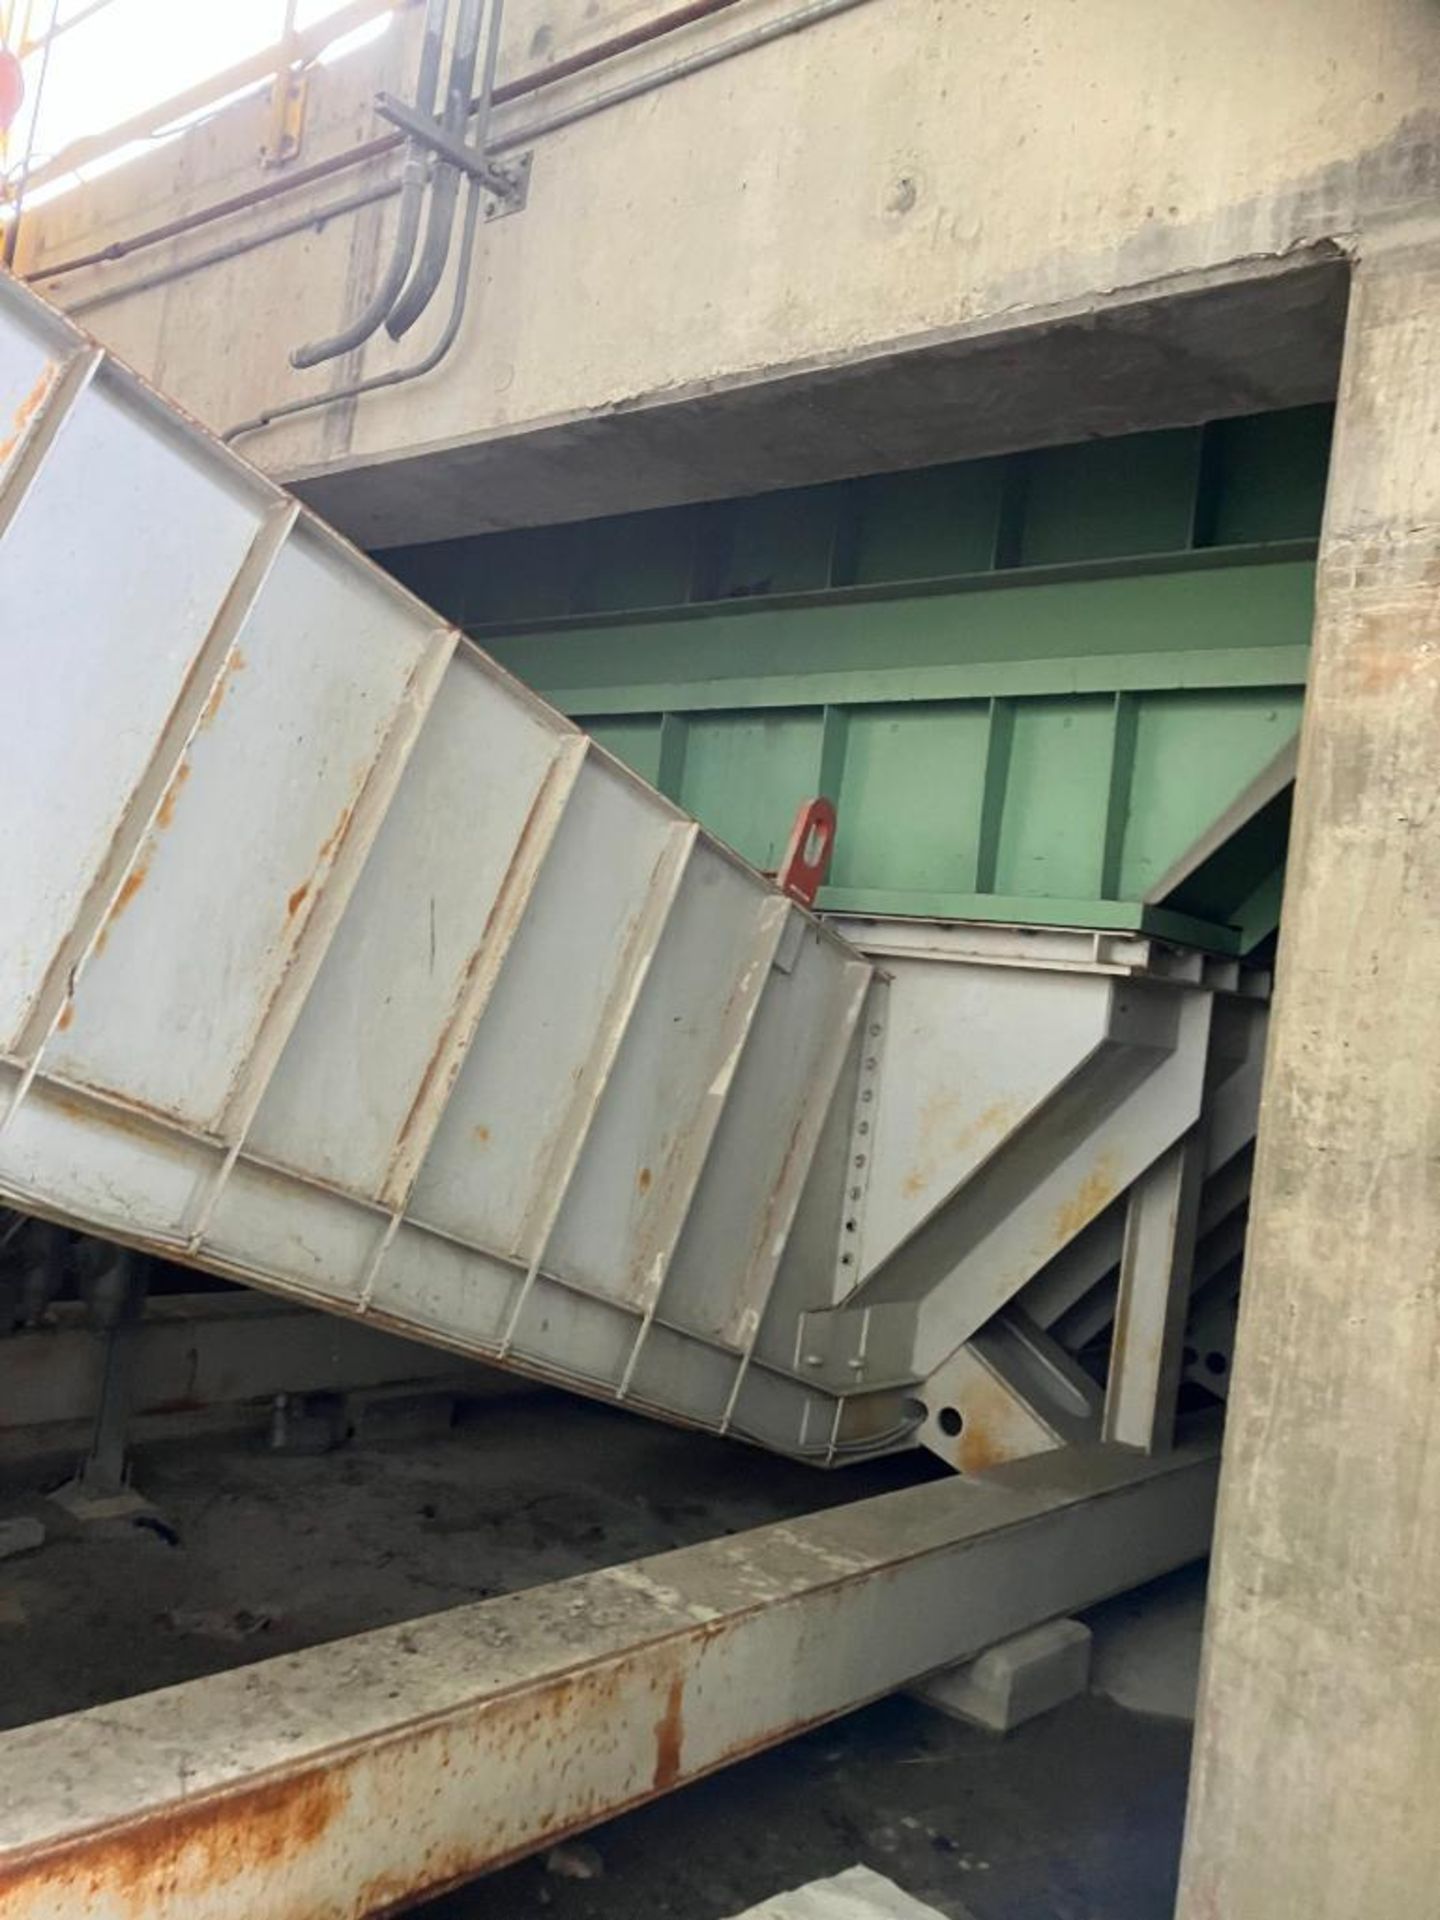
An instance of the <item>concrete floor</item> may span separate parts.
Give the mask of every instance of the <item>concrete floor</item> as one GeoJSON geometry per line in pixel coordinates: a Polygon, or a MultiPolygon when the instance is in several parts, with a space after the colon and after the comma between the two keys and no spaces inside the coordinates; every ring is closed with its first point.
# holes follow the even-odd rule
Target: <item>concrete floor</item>
{"type": "MultiPolygon", "coordinates": [[[[79,1528],[43,1499],[56,1463],[7,1464],[0,1482],[0,1514],[37,1513],[52,1531],[41,1552],[0,1565],[0,1726],[15,1725],[387,1623],[880,1491],[930,1470],[912,1459],[826,1476],[726,1444],[550,1394],[476,1405],[448,1435],[357,1445],[315,1459],[273,1455],[258,1434],[153,1443],[140,1451],[137,1476],[167,1525],[79,1528]]],[[[598,1829],[588,1838],[605,1870],[593,1880],[564,1879],[532,1860],[419,1910],[429,1920],[511,1920],[550,1907],[558,1920],[720,1920],[787,1887],[864,1861],[955,1920],[1170,1920],[1190,1741],[1186,1723],[1128,1711],[1094,1694],[998,1741],[905,1700],[888,1701],[598,1829]]],[[[1184,1711],[1198,1642],[1199,1580],[1189,1574],[1097,1614],[1097,1680],[1122,1699],[1184,1711]]]]}
{"type": "Polygon", "coordinates": [[[546,1906],[556,1920],[723,1920],[774,1893],[863,1862],[953,1920],[1172,1920],[1189,1745],[1188,1725],[1138,1716],[1093,1698],[1073,1703],[999,1741],[903,1699],[887,1701],[593,1831],[588,1838],[604,1864],[604,1877],[587,1883],[558,1878],[531,1860],[419,1910],[424,1920],[520,1920],[546,1906]]]}

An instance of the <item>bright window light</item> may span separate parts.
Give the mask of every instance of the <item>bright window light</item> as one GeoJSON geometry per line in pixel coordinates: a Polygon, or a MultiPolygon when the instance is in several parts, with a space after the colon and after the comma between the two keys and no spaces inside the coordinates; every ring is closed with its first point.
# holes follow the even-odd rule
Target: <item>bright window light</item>
{"type": "MultiPolygon", "coordinates": [[[[36,47],[25,57],[26,101],[0,152],[0,165],[12,187],[30,149],[32,168],[38,168],[77,140],[105,132],[280,42],[286,22],[286,0],[98,0],[60,0],[57,21],[62,29],[53,42],[42,84],[43,47],[36,47]]],[[[34,188],[25,198],[30,207],[154,148],[157,141],[216,110],[218,101],[148,139],[128,142],[79,171],[34,188]]],[[[384,35],[394,15],[386,13],[335,40],[322,57],[328,62],[384,35]]],[[[341,10],[349,0],[297,0],[294,23],[300,32],[314,27],[341,10]]],[[[51,0],[30,0],[28,30],[34,40],[49,29],[51,0]]],[[[11,8],[16,39],[27,25],[25,0],[11,8]]],[[[0,0],[0,24],[7,16],[0,0]]]]}

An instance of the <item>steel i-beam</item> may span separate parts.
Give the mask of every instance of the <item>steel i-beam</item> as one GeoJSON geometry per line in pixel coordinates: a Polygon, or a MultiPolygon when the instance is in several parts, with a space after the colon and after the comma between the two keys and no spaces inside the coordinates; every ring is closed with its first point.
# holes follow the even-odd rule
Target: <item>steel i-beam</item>
{"type": "Polygon", "coordinates": [[[1153,1459],[1120,1448],[1064,1449],[972,1479],[948,1479],[404,1624],[24,1729],[0,1740],[0,1915],[9,1920],[354,1920],[468,1878],[873,1699],[1023,1628],[1163,1573],[1204,1553],[1210,1536],[1217,1462],[1213,1438],[1153,1459]]]}

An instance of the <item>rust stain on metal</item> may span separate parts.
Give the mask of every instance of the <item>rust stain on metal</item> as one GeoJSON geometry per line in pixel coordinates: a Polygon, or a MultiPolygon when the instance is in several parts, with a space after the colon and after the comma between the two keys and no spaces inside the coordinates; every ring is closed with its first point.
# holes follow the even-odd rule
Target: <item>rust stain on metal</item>
{"type": "MultiPolygon", "coordinates": [[[[374,764],[360,773],[354,794],[341,813],[336,825],[321,847],[313,869],[311,890],[316,900],[322,895],[329,873],[323,871],[332,852],[337,849],[347,833],[358,803],[369,785],[375,769],[374,764]],[[319,874],[318,884],[313,884],[319,874]]],[[[252,1037],[252,1046],[257,1035],[263,1031],[294,972],[302,944],[298,937],[290,941],[283,965],[260,1011],[252,1037]]],[[[237,1088],[233,1082],[225,1102],[233,1099],[237,1088]]],[[[245,664],[242,655],[237,662],[241,667],[245,664]]]]}
{"type": "Polygon", "coordinates": [[[679,1649],[662,1641],[638,1642],[627,1654],[470,1708],[445,1723],[413,1723],[379,1742],[314,1760],[292,1776],[217,1790],[186,1804],[148,1811],[144,1819],[49,1845],[0,1869],[0,1912],[104,1911],[115,1920],[152,1920],[220,1909],[264,1914],[267,1920],[349,1920],[398,1910],[671,1790],[674,1786],[834,1717],[829,1713],[774,1721],[686,1768],[684,1688],[697,1652],[733,1629],[734,1621],[712,1621],[694,1630],[679,1649]],[[654,1721],[654,1765],[614,1765],[616,1730],[648,1709],[654,1721]],[[365,1841],[376,1805],[402,1807],[424,1780],[414,1831],[398,1831],[369,1853],[365,1841]],[[483,1767],[518,1768],[536,1791],[490,1802],[474,1789],[483,1767]]]}
{"type": "Polygon", "coordinates": [[[918,1157],[913,1168],[902,1183],[902,1191],[907,1198],[916,1198],[929,1188],[944,1169],[946,1162],[981,1142],[996,1142],[1014,1127],[1021,1113],[1021,1103],[1014,1099],[994,1101],[978,1114],[956,1127],[955,1122],[964,1109],[966,1097],[963,1093],[938,1093],[925,1102],[919,1117],[918,1157]]]}
{"type": "MultiPolygon", "coordinates": [[[[106,1130],[135,1135],[153,1144],[157,1127],[167,1140],[173,1140],[177,1125],[185,1127],[184,1117],[161,1105],[141,1099],[130,1090],[107,1085],[100,1079],[91,1079],[82,1097],[63,1093],[52,1087],[46,1094],[47,1103],[90,1130],[106,1130]]],[[[131,1244],[168,1248],[167,1258],[184,1259],[171,1241],[154,1241],[139,1231],[131,1237],[131,1244]]],[[[202,1263],[188,1259],[185,1263],[198,1266],[202,1263]]],[[[207,1271],[211,1263],[207,1259],[204,1264],[207,1271]]]]}
{"type": "Polygon", "coordinates": [[[113,923],[122,916],[148,879],[155,848],[155,835],[168,829],[173,821],[179,796],[191,774],[189,758],[182,758],[169,782],[156,811],[154,829],[142,858],[138,860],[122,883],[95,940],[95,953],[104,952],[113,923]]]}
{"type": "MultiPolygon", "coordinates": [[[[335,826],[320,847],[314,861],[310,877],[296,886],[286,897],[286,920],[294,920],[311,895],[323,885],[323,876],[328,864],[343,839],[353,816],[359,793],[344,808],[335,826]]],[[[244,667],[245,661],[237,648],[235,658],[237,666],[244,667]]],[[[359,784],[362,793],[368,774],[359,784]]],[[[291,970],[287,963],[286,974],[291,970]]]]}
{"type": "MultiPolygon", "coordinates": [[[[471,953],[449,1016],[436,1040],[397,1136],[397,1151],[411,1135],[432,1091],[444,1085],[447,1096],[459,1072],[461,1061],[453,1046],[453,1028],[456,1010],[463,1005],[484,958],[495,910],[493,907],[479,945],[471,953]]],[[[481,1129],[475,1129],[477,1140],[481,1129]]]]}
{"type": "Polygon", "coordinates": [[[652,1784],[656,1793],[665,1792],[674,1786],[680,1777],[684,1739],[683,1697],[684,1693],[684,1674],[678,1673],[671,1678],[667,1691],[665,1707],[655,1726],[656,1746],[656,1761],[652,1784]]]}
{"type": "MultiPolygon", "coordinates": [[[[706,1106],[717,1098],[713,1078],[690,1111],[688,1125],[662,1135],[656,1143],[661,1164],[661,1191],[649,1216],[649,1226],[636,1240],[625,1295],[633,1304],[644,1300],[654,1285],[658,1262],[662,1275],[674,1250],[674,1239],[700,1176],[693,1163],[696,1135],[704,1131],[706,1106]]],[[[729,1065],[718,1068],[728,1082],[733,1076],[735,1058],[749,1024],[743,1018],[747,994],[751,993],[756,966],[747,960],[728,993],[720,1015],[718,1031],[724,1038],[729,1065]]],[[[655,1180],[651,1166],[643,1165],[637,1174],[636,1187],[641,1196],[648,1194],[655,1180]]],[[[752,997],[749,1011],[753,1014],[756,999],[752,997]]]]}
{"type": "Polygon", "coordinates": [[[203,710],[198,724],[199,730],[205,731],[211,727],[223,704],[234,675],[244,670],[248,663],[240,646],[234,646],[224,664],[203,710]]]}
{"type": "Polygon", "coordinates": [[[965,1389],[957,1404],[964,1420],[951,1452],[952,1464],[963,1473],[974,1474],[1036,1452],[1039,1448],[1032,1420],[1007,1391],[988,1377],[978,1376],[965,1389]]]}
{"type": "Polygon", "coordinates": [[[136,865],[126,877],[118,892],[95,942],[95,952],[104,952],[112,926],[125,912],[146,883],[149,873],[149,857],[136,865]]]}
{"type": "Polygon", "coordinates": [[[75,1008],[73,999],[67,1000],[57,1022],[57,1030],[66,1032],[73,1022],[75,1008]]]}
{"type": "MultiPolygon", "coordinates": [[[[464,1054],[453,1045],[455,1021],[468,1000],[479,973],[499,942],[502,960],[519,925],[533,887],[521,883],[527,858],[544,815],[553,782],[544,779],[532,800],[488,912],[479,941],[469,955],[462,978],[452,999],[450,1015],[437,1039],[396,1138],[395,1153],[399,1153],[414,1130],[430,1098],[443,1088],[446,1099],[461,1069],[464,1054]]],[[[487,1145],[490,1137],[488,1128],[475,1127],[474,1137],[478,1145],[487,1145]]],[[[348,824],[348,809],[339,829],[348,824]]]]}
{"type": "Polygon", "coordinates": [[[334,852],[344,837],[353,815],[356,802],[352,800],[343,810],[332,832],[322,844],[317,854],[316,867],[322,865],[334,852]]]}
{"type": "Polygon", "coordinates": [[[491,1132],[489,1127],[483,1124],[478,1124],[472,1130],[472,1136],[476,1144],[482,1147],[488,1146],[491,1138],[491,1132]]]}
{"type": "Polygon", "coordinates": [[[99,1837],[82,1838],[41,1863],[19,1863],[0,1870],[0,1912],[10,1896],[23,1896],[29,1913],[77,1911],[102,1898],[107,1912],[140,1920],[159,1910],[180,1911],[180,1901],[204,1903],[208,1890],[245,1878],[262,1880],[320,1841],[345,1808],[349,1791],[335,1774],[319,1771],[186,1806],[151,1813],[142,1823],[99,1837]]]}
{"type": "Polygon", "coordinates": [[[1105,1152],[1097,1161],[1071,1196],[1057,1209],[1054,1219],[1052,1238],[1056,1248],[1064,1245],[1100,1214],[1116,1196],[1119,1183],[1111,1155],[1105,1152]]]}
{"type": "Polygon", "coordinates": [[[1012,1457],[1008,1448],[988,1437],[983,1428],[970,1426],[967,1421],[967,1430],[961,1437],[955,1456],[955,1464],[962,1473],[976,1474],[1000,1464],[1012,1457]]]}
{"type": "Polygon", "coordinates": [[[771,1183],[759,1225],[748,1250],[742,1279],[724,1329],[725,1338],[736,1344],[744,1343],[747,1332],[747,1316],[763,1303],[767,1290],[767,1251],[776,1239],[778,1210],[787,1195],[805,1129],[806,1110],[804,1102],[792,1124],[776,1175],[771,1183]]]}
{"type": "Polygon", "coordinates": [[[5,465],[15,451],[49,394],[59,374],[59,365],[48,361],[37,380],[14,412],[11,433],[0,443],[0,466],[5,465]]]}
{"type": "Polygon", "coordinates": [[[169,827],[173,819],[175,808],[180,792],[190,776],[191,769],[188,759],[182,759],[165,792],[156,816],[156,827],[163,830],[169,827]]]}

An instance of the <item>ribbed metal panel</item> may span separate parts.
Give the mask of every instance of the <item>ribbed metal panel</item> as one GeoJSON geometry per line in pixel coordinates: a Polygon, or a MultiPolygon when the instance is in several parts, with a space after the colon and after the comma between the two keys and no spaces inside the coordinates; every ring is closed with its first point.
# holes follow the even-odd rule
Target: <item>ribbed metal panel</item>
{"type": "Polygon", "coordinates": [[[189,422],[12,280],[0,293],[0,569],[0,643],[8,723],[0,783],[0,1190],[8,1201],[455,1346],[802,1452],[825,1446],[832,1397],[751,1358],[754,1334],[874,969],[266,480],[189,422]]]}
{"type": "Polygon", "coordinates": [[[1235,966],[1117,934],[854,921],[851,942],[803,910],[301,508],[10,279],[0,283],[0,619],[0,1200],[456,1349],[824,1463],[920,1442],[960,1467],[1095,1434],[1103,1395],[1075,1358],[1115,1319],[1160,1330],[1124,1343],[1132,1395],[1165,1426],[1197,1222],[1230,1246],[1247,1187],[1265,1007],[1235,966]],[[1166,1203],[1165,1167],[1186,1169],[1184,1209],[1166,1203]]]}

